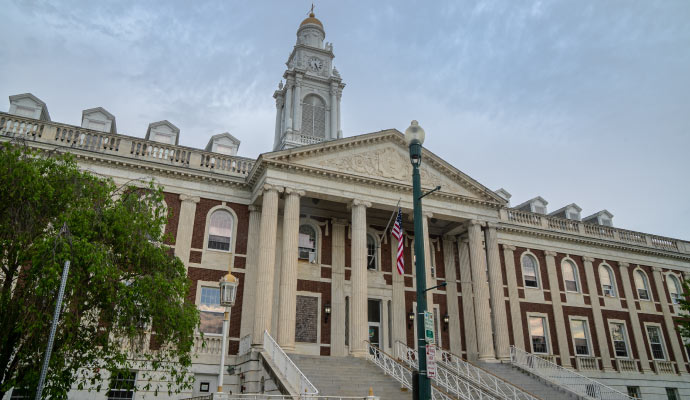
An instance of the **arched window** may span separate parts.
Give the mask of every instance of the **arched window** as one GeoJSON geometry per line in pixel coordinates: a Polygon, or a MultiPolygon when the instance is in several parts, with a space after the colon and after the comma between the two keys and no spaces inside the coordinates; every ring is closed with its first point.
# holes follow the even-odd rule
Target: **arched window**
{"type": "Polygon", "coordinates": [[[609,297],[616,297],[615,287],[614,284],[615,282],[612,270],[610,269],[608,265],[603,264],[599,266],[599,274],[600,280],[602,287],[603,295],[609,297]]]}
{"type": "Polygon", "coordinates": [[[679,304],[682,296],[681,286],[679,281],[675,275],[669,274],[667,277],[667,285],[671,299],[673,304],[679,304]]]}
{"type": "Polygon", "coordinates": [[[310,225],[304,224],[299,227],[299,252],[298,258],[301,260],[306,260],[313,263],[316,262],[317,241],[317,237],[315,229],[310,225]]]}
{"type": "Polygon", "coordinates": [[[210,219],[208,235],[208,248],[217,250],[228,251],[230,250],[231,239],[233,230],[233,218],[231,213],[225,210],[217,210],[212,213],[210,219]]]}
{"type": "Polygon", "coordinates": [[[644,300],[650,300],[649,291],[649,287],[648,280],[646,275],[643,271],[638,269],[634,273],[634,280],[639,299],[644,300]]]}
{"type": "Polygon", "coordinates": [[[525,287],[539,288],[538,267],[537,262],[533,255],[527,254],[522,255],[522,270],[524,283],[525,287]]]}
{"type": "Polygon", "coordinates": [[[368,233],[367,236],[367,270],[378,270],[378,259],[377,254],[378,256],[377,241],[373,235],[368,233]]]}
{"type": "Polygon", "coordinates": [[[563,279],[564,279],[566,291],[575,292],[579,292],[578,276],[577,271],[576,265],[572,261],[568,260],[564,260],[562,264],[563,279]]]}
{"type": "Polygon", "coordinates": [[[317,96],[313,95],[309,95],[304,98],[302,110],[302,118],[301,133],[304,135],[312,136],[320,138],[325,138],[326,118],[326,111],[324,102],[317,96]]]}

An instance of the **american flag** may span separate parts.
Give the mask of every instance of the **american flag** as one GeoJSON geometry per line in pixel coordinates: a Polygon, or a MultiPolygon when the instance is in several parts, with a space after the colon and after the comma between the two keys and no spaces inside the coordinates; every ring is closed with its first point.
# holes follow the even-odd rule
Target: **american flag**
{"type": "Polygon", "coordinates": [[[400,206],[399,208],[395,223],[392,229],[392,235],[398,240],[397,261],[397,269],[400,275],[404,274],[403,244],[402,237],[403,239],[402,224],[402,212],[400,206]]]}

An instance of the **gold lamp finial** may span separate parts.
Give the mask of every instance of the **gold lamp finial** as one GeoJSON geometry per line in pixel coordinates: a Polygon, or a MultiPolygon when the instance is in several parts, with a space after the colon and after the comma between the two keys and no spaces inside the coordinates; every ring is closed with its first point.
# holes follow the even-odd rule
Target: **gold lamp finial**
{"type": "Polygon", "coordinates": [[[309,17],[315,17],[314,10],[314,3],[312,3],[311,8],[309,13],[309,17]]]}

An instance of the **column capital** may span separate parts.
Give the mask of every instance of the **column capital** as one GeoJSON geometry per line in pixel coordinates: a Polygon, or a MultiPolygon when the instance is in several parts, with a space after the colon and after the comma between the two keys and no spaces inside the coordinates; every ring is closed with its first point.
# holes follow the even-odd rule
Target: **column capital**
{"type": "Polygon", "coordinates": [[[485,225],[485,222],[480,220],[473,219],[469,221],[469,225],[472,226],[474,226],[479,225],[480,227],[485,225]]]}
{"type": "Polygon", "coordinates": [[[424,217],[428,219],[433,218],[434,213],[430,211],[423,211],[423,213],[422,213],[424,217]]]}
{"type": "Polygon", "coordinates": [[[335,218],[331,218],[331,222],[333,226],[347,226],[349,223],[349,221],[345,219],[335,218]]]}
{"type": "Polygon", "coordinates": [[[627,268],[631,265],[629,263],[625,262],[619,262],[619,267],[624,268],[628,269],[627,268]]]}
{"type": "Polygon", "coordinates": [[[544,252],[546,257],[556,257],[557,253],[553,251],[548,250],[544,252]]]}
{"type": "Polygon", "coordinates": [[[444,241],[455,242],[457,241],[457,238],[455,236],[449,235],[443,235],[443,239],[444,241]]]}
{"type": "Polygon", "coordinates": [[[261,206],[251,204],[253,205],[249,205],[248,208],[250,212],[250,213],[257,212],[261,212],[261,206]]]}
{"type": "Polygon", "coordinates": [[[284,190],[285,194],[288,195],[295,195],[299,197],[303,197],[306,193],[304,190],[294,189],[296,188],[285,187],[284,190]]]}
{"type": "Polygon", "coordinates": [[[592,257],[587,256],[583,256],[583,260],[584,262],[593,263],[595,259],[592,257]]]}
{"type": "Polygon", "coordinates": [[[661,268],[657,266],[652,266],[651,268],[653,272],[657,272],[662,273],[662,268],[661,268]]]}
{"type": "Polygon", "coordinates": [[[185,194],[180,194],[179,197],[179,199],[183,202],[199,203],[200,199],[200,197],[198,196],[193,196],[185,194]]]}
{"type": "Polygon", "coordinates": [[[284,188],[280,186],[269,184],[264,184],[262,188],[262,191],[265,192],[271,191],[275,191],[278,193],[279,193],[283,192],[284,188]]]}
{"type": "Polygon", "coordinates": [[[358,199],[353,199],[351,203],[351,206],[364,206],[365,208],[369,208],[373,205],[371,204],[373,203],[358,199]]]}
{"type": "Polygon", "coordinates": [[[486,222],[486,227],[490,229],[494,229],[495,230],[498,226],[498,224],[494,222],[486,222]]]}
{"type": "Polygon", "coordinates": [[[501,243],[503,247],[504,251],[508,251],[513,252],[516,250],[516,246],[511,245],[509,244],[501,243]]]}

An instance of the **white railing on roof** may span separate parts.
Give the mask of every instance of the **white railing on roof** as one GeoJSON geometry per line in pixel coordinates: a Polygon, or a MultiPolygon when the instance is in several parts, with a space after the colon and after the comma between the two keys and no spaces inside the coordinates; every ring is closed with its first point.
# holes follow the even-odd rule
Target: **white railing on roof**
{"type": "MultiPolygon", "coordinates": [[[[476,384],[504,399],[523,400],[538,400],[539,398],[519,388],[489,372],[467,361],[456,355],[436,346],[436,353],[437,363],[453,372],[470,380],[476,384]]],[[[396,356],[400,358],[404,357],[408,358],[413,357],[416,359],[418,352],[399,341],[396,344],[396,356]]]]}
{"type": "Polygon", "coordinates": [[[541,226],[541,221],[542,215],[537,214],[518,210],[508,209],[508,221],[515,222],[528,225],[537,226],[541,226]]]}
{"type": "Polygon", "coordinates": [[[294,363],[287,355],[271,336],[268,331],[264,331],[263,349],[268,357],[269,357],[277,369],[278,374],[279,373],[287,380],[288,384],[300,394],[313,395],[318,395],[318,391],[316,388],[294,363]]]}
{"type": "Polygon", "coordinates": [[[515,366],[540,377],[545,380],[579,396],[584,396],[604,400],[630,400],[631,398],[625,394],[592,379],[548,361],[538,356],[512,346],[511,347],[511,363],[515,366]]]}
{"type": "Polygon", "coordinates": [[[548,223],[550,228],[558,229],[559,230],[569,232],[579,232],[578,221],[571,220],[562,218],[552,217],[547,217],[548,223]]]}
{"type": "Polygon", "coordinates": [[[126,158],[143,160],[196,170],[241,177],[246,177],[254,166],[255,160],[247,158],[208,152],[183,146],[162,143],[124,135],[98,131],[75,126],[17,116],[0,112],[0,137],[12,139],[22,139],[70,148],[105,154],[111,154],[126,158]]]}
{"type": "MultiPolygon", "coordinates": [[[[413,373],[411,369],[405,366],[386,353],[367,341],[367,359],[372,362],[380,368],[387,374],[394,378],[404,387],[411,390],[412,386],[413,373]]],[[[432,385],[431,390],[431,400],[455,400],[447,394],[440,390],[436,385],[432,385]]],[[[462,397],[463,400],[471,400],[470,398],[462,397]]]]}

